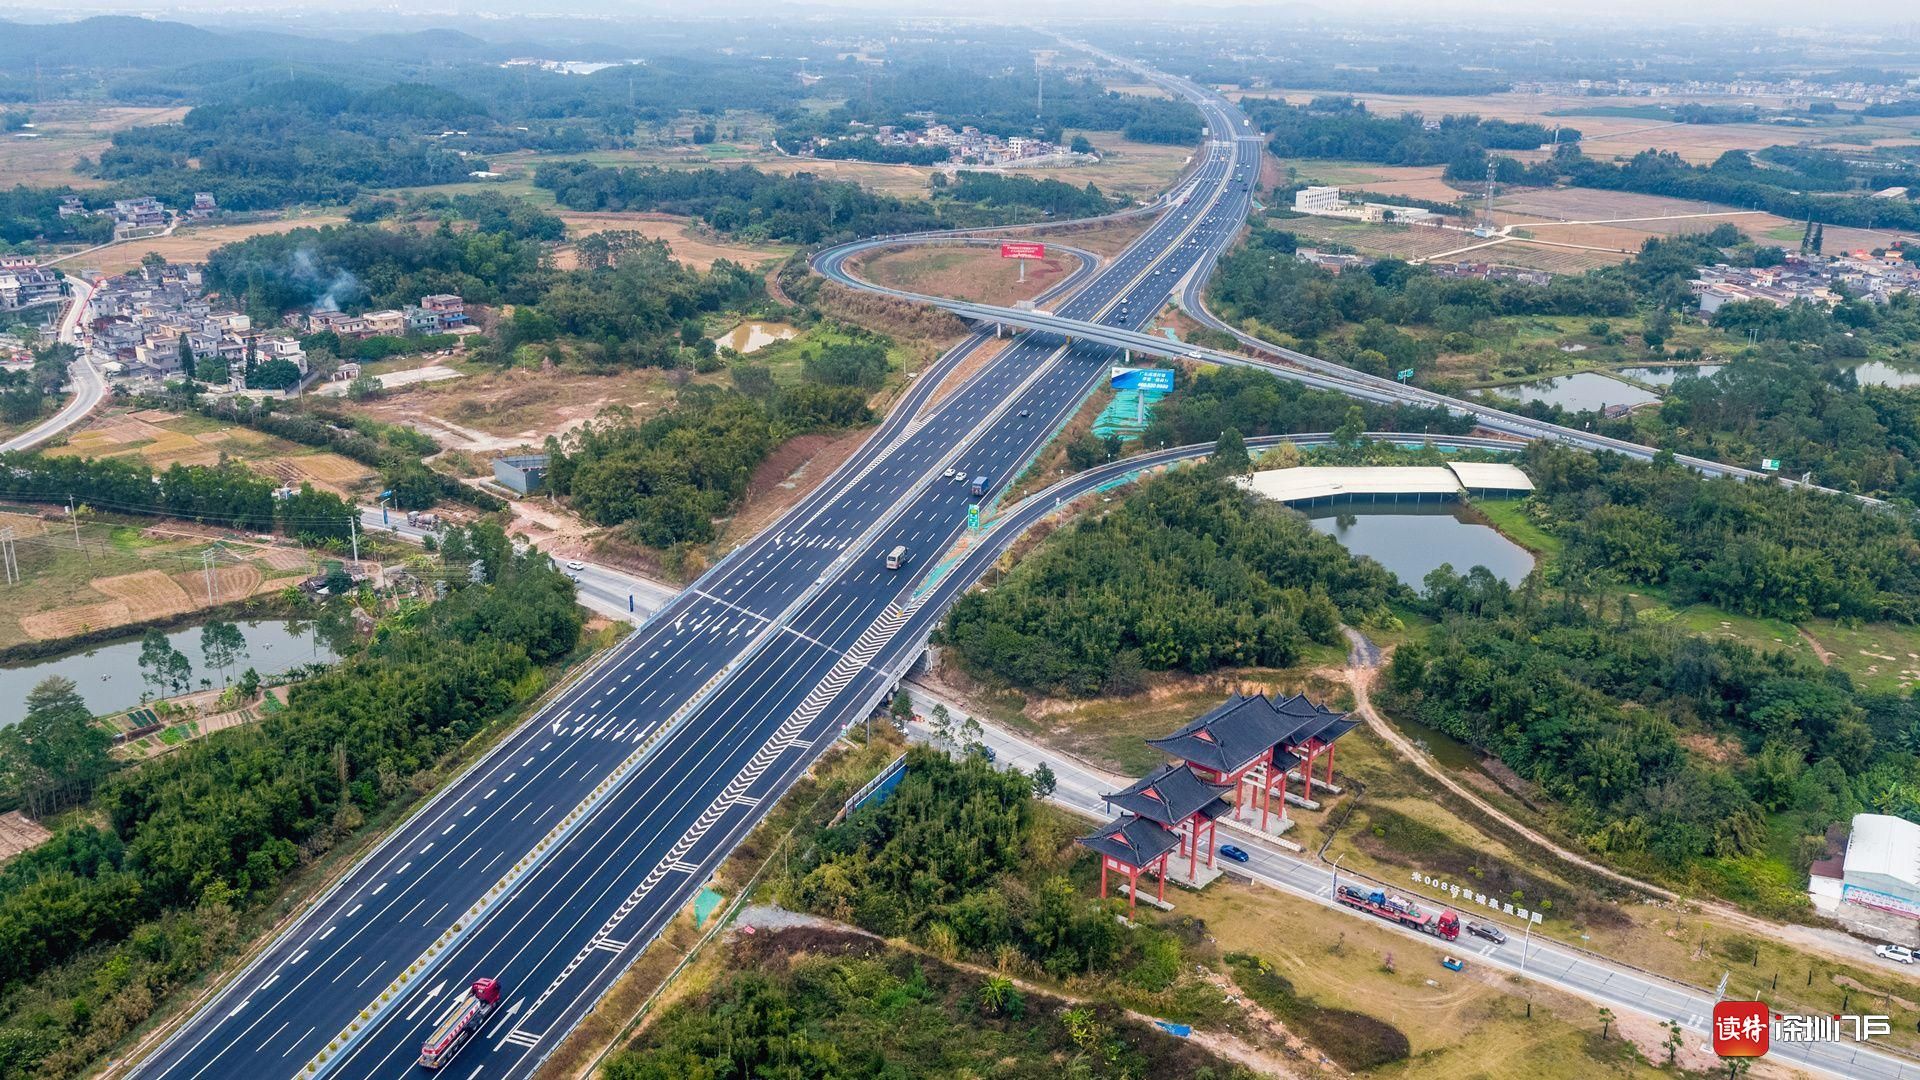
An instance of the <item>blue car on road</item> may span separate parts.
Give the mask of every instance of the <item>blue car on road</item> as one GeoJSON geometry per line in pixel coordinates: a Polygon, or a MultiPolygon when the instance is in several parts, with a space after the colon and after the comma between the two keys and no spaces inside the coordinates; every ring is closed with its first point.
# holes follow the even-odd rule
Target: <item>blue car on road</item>
{"type": "Polygon", "coordinates": [[[1250,861],[1250,855],[1244,850],[1230,844],[1223,844],[1218,849],[1218,853],[1221,857],[1243,864],[1250,861]]]}

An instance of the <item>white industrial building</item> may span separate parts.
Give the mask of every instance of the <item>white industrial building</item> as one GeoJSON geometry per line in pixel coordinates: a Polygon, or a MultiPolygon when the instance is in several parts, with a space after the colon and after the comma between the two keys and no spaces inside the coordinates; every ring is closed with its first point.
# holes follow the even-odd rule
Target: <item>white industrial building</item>
{"type": "Polygon", "coordinates": [[[1281,503],[1294,506],[1357,502],[1447,501],[1459,498],[1463,491],[1476,496],[1521,496],[1535,489],[1523,470],[1505,463],[1461,463],[1440,467],[1302,467],[1257,472],[1235,481],[1247,490],[1281,503]]]}
{"type": "Polygon", "coordinates": [[[1308,186],[1297,191],[1294,198],[1294,210],[1299,213],[1316,214],[1325,214],[1340,210],[1343,205],[1341,189],[1336,186],[1308,186]]]}
{"type": "Polygon", "coordinates": [[[1877,814],[1859,814],[1853,817],[1844,856],[1814,863],[1808,891],[1815,908],[1858,931],[1908,945],[1920,945],[1920,826],[1902,818],[1877,814]]]}

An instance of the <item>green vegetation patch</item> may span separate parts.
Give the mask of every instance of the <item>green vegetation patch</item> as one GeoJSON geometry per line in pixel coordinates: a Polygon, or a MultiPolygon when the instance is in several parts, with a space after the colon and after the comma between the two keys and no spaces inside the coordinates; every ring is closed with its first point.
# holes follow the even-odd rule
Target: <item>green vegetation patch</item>
{"type": "Polygon", "coordinates": [[[796,928],[738,938],[726,952],[727,967],[715,986],[665,1011],[632,1046],[606,1063],[606,1080],[680,1080],[687,1077],[759,1076],[856,1077],[969,1076],[1042,1079],[1060,1076],[1061,1061],[1071,1060],[1070,1073],[1092,1077],[1163,1076],[1215,1080],[1253,1075],[1188,1041],[1172,1038],[1106,1004],[1082,1005],[1021,988],[1005,976],[975,972],[853,933],[826,929],[796,928]]]}

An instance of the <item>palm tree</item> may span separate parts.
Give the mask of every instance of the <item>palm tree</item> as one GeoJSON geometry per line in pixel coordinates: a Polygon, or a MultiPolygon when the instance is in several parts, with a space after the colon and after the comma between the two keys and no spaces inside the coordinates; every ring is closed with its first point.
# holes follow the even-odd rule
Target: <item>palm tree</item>
{"type": "Polygon", "coordinates": [[[979,989],[978,996],[981,1007],[988,1013],[1001,1013],[1005,1011],[1014,987],[1011,979],[1003,975],[995,974],[987,977],[979,989]]]}

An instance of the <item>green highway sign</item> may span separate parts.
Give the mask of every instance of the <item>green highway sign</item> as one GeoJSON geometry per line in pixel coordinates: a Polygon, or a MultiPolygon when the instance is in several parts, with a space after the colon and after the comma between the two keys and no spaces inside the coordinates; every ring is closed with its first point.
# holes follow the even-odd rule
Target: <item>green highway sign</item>
{"type": "Polygon", "coordinates": [[[979,528],[980,522],[980,508],[978,504],[969,504],[968,509],[968,528],[975,529],[979,528]]]}
{"type": "Polygon", "coordinates": [[[1396,377],[1399,381],[1406,382],[1410,380],[1415,375],[1415,369],[1403,369],[1398,372],[1396,377]]]}
{"type": "Polygon", "coordinates": [[[1762,460],[1761,466],[1764,471],[1778,471],[1781,467],[1781,463],[1779,459],[1767,458],[1762,460]]]}

